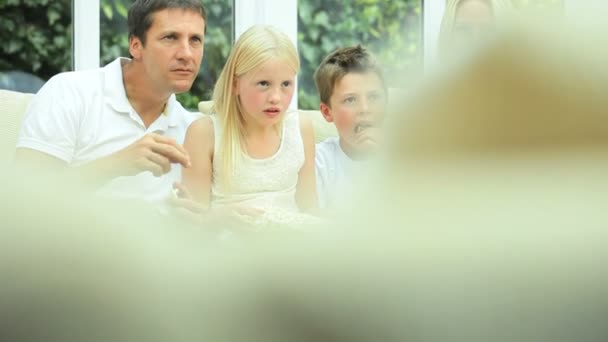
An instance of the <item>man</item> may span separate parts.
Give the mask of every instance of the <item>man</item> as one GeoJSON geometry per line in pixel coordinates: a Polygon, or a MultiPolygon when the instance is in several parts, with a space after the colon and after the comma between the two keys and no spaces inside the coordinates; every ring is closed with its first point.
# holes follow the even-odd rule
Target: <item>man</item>
{"type": "Polygon", "coordinates": [[[181,146],[188,126],[196,118],[176,101],[174,94],[188,91],[197,75],[202,61],[206,22],[206,12],[200,0],[136,0],[129,10],[128,17],[130,59],[120,58],[100,69],[62,73],[51,78],[34,98],[26,114],[17,144],[16,165],[41,168],[83,178],[95,186],[100,194],[121,198],[137,198],[153,201],[164,200],[170,192],[173,182],[179,179],[181,167],[189,167],[189,155],[181,146]]]}

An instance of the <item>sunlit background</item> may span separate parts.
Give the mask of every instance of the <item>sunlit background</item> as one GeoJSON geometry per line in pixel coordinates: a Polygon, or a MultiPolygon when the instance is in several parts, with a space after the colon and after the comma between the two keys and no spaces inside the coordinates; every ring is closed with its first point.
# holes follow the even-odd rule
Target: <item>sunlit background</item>
{"type": "MultiPolygon", "coordinates": [[[[226,59],[235,37],[235,26],[248,21],[254,16],[265,17],[276,15],[272,11],[274,5],[292,3],[297,13],[282,13],[289,18],[298,18],[292,23],[297,26],[297,43],[302,63],[299,79],[298,107],[302,109],[317,109],[319,102],[312,78],[313,73],[323,56],[341,46],[361,44],[376,53],[385,66],[389,88],[404,88],[423,68],[425,61],[425,49],[432,52],[436,44],[434,33],[442,15],[440,0],[275,0],[257,1],[256,7],[269,7],[261,11],[244,13],[234,10],[238,6],[249,6],[256,1],[220,0],[204,0],[209,20],[203,64],[198,77],[190,92],[177,96],[187,108],[195,109],[198,102],[211,99],[213,86],[226,59]]],[[[0,89],[9,89],[34,93],[52,76],[60,72],[75,69],[75,59],[74,24],[80,12],[74,10],[77,0],[0,0],[0,89]]],[[[104,65],[120,56],[128,56],[128,47],[126,17],[131,0],[99,0],[99,65],[104,65]]],[[[517,7],[526,10],[564,10],[564,0],[513,0],[517,7]]],[[[84,1],[82,6],[89,7],[97,1],[84,1]]]]}

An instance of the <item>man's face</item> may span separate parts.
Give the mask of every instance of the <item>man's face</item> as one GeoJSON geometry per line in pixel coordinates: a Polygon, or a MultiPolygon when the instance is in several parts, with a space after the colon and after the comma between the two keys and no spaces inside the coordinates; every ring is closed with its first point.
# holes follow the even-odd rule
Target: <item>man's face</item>
{"type": "Polygon", "coordinates": [[[373,130],[377,130],[383,121],[387,100],[382,80],[376,73],[371,72],[365,73],[349,73],[336,83],[329,104],[321,104],[321,111],[328,122],[334,122],[340,136],[342,146],[347,153],[351,152],[355,153],[366,144],[366,135],[373,130]]]}
{"type": "Polygon", "coordinates": [[[134,59],[140,61],[143,65],[145,76],[155,90],[162,93],[181,93],[189,90],[199,71],[203,56],[204,33],[205,23],[200,13],[191,10],[177,9],[166,9],[154,13],[152,25],[146,33],[145,47],[138,38],[132,38],[130,45],[130,52],[134,59]]]}

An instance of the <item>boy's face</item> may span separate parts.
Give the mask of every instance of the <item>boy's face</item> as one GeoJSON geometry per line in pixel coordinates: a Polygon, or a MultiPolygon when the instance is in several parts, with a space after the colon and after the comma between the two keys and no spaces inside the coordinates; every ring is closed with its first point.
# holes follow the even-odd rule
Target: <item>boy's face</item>
{"type": "Polygon", "coordinates": [[[360,153],[368,152],[376,146],[381,135],[379,128],[383,121],[386,108],[387,98],[382,81],[376,73],[372,72],[352,73],[347,74],[335,84],[329,104],[321,103],[320,109],[327,122],[334,122],[340,137],[340,144],[345,153],[351,158],[360,153]]]}

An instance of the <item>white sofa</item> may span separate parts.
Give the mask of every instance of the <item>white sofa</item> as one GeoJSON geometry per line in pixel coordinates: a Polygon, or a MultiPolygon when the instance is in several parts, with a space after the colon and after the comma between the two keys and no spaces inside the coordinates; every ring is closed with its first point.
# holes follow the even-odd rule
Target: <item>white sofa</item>
{"type": "Polygon", "coordinates": [[[0,156],[2,156],[0,162],[10,162],[13,158],[17,139],[25,111],[33,94],[22,93],[18,92],[0,89],[0,156]]]}
{"type": "MultiPolygon", "coordinates": [[[[315,136],[315,141],[319,142],[331,136],[337,136],[337,132],[335,124],[326,122],[319,110],[299,110],[300,114],[311,119],[315,136]]],[[[213,101],[201,101],[198,106],[199,111],[204,114],[210,114],[212,109],[213,101]]]]}
{"type": "MultiPolygon", "coordinates": [[[[22,93],[18,92],[0,89],[0,155],[1,157],[0,162],[9,162],[13,160],[16,142],[23,118],[25,112],[33,94],[22,93]]],[[[338,135],[334,125],[326,122],[319,111],[313,110],[300,110],[302,114],[312,119],[316,142],[321,141],[328,137],[338,135]]],[[[199,104],[199,111],[204,114],[208,114],[211,107],[211,101],[204,101],[199,104]]]]}

